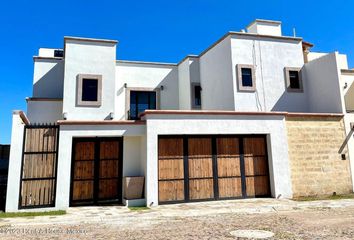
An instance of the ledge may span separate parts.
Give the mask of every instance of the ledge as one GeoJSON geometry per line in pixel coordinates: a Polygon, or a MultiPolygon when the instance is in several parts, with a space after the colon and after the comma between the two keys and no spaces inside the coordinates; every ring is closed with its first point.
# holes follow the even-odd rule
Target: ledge
{"type": "Polygon", "coordinates": [[[116,44],[119,42],[115,40],[104,39],[88,38],[79,37],[65,36],[64,38],[64,42],[68,41],[66,40],[82,41],[90,42],[94,42],[109,43],[116,44]]]}
{"type": "Polygon", "coordinates": [[[26,100],[26,102],[33,101],[63,101],[63,99],[61,98],[41,98],[31,97],[27,97],[26,100]]]}
{"type": "Polygon", "coordinates": [[[238,115],[243,116],[241,115],[248,116],[256,115],[267,116],[276,116],[299,117],[343,117],[344,115],[345,114],[333,113],[316,113],[288,112],[276,112],[278,111],[270,112],[249,112],[229,111],[225,111],[203,110],[151,110],[147,110],[138,116],[142,117],[146,115],[238,115]]]}
{"type": "Polygon", "coordinates": [[[94,120],[90,121],[74,120],[58,120],[57,123],[59,125],[145,125],[146,122],[142,120],[122,120],[118,121],[112,120],[94,120]]]}
{"type": "Polygon", "coordinates": [[[49,57],[37,56],[33,56],[33,60],[63,60],[63,57],[49,57]]]}
{"type": "Polygon", "coordinates": [[[13,112],[14,116],[15,114],[19,115],[19,116],[25,125],[30,125],[30,122],[25,113],[21,110],[14,110],[13,112]]]}
{"type": "Polygon", "coordinates": [[[341,74],[352,75],[354,75],[354,69],[341,69],[341,74]]]}
{"type": "Polygon", "coordinates": [[[174,66],[174,67],[178,65],[179,64],[174,63],[158,62],[141,61],[125,60],[116,60],[116,63],[129,64],[137,64],[154,65],[170,66],[174,66]]]}

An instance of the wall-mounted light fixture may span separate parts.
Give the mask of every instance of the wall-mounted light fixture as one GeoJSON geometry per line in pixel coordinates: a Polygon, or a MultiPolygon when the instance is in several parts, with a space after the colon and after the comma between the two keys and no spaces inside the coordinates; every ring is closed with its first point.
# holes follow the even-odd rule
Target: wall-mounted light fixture
{"type": "Polygon", "coordinates": [[[347,82],[345,82],[344,87],[345,90],[348,86],[347,82]]]}
{"type": "Polygon", "coordinates": [[[127,88],[127,83],[124,83],[124,88],[127,88]]]}
{"type": "Polygon", "coordinates": [[[64,120],[67,120],[67,112],[63,112],[63,114],[62,115],[64,120]]]}
{"type": "Polygon", "coordinates": [[[164,89],[164,86],[162,84],[160,87],[161,91],[165,90],[164,89]]]}
{"type": "Polygon", "coordinates": [[[114,118],[114,112],[110,112],[109,115],[109,117],[112,121],[114,118]]]}

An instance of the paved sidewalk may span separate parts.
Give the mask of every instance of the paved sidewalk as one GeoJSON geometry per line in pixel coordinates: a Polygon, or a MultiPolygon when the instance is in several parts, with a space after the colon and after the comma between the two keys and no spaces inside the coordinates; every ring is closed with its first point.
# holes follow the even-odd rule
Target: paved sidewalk
{"type": "Polygon", "coordinates": [[[138,211],[130,211],[127,207],[121,206],[77,207],[69,208],[66,215],[50,216],[24,217],[12,218],[6,218],[0,219],[0,226],[9,226],[13,227],[20,226],[24,226],[68,224],[95,224],[95,223],[125,226],[133,225],[137,227],[151,226],[153,224],[163,223],[165,219],[173,218],[194,217],[210,215],[227,214],[231,213],[240,214],[249,214],[266,213],[290,211],[317,210],[342,208],[349,207],[354,207],[354,199],[331,200],[298,202],[290,200],[264,199],[247,199],[245,200],[211,201],[207,202],[189,203],[167,205],[162,205],[148,210],[138,211]]]}

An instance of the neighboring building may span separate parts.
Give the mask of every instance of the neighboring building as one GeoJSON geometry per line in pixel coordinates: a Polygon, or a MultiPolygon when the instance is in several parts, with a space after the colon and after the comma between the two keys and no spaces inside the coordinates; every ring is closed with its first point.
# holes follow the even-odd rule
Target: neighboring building
{"type": "Polygon", "coordinates": [[[229,32],[199,55],[188,56],[177,64],[116,60],[117,41],[71,37],[64,37],[64,49],[39,49],[39,56],[34,57],[33,97],[27,98],[27,118],[22,111],[14,111],[8,186],[6,211],[38,207],[60,209],[83,204],[93,205],[112,201],[153,206],[164,203],[270,196],[277,198],[353,192],[352,180],[354,169],[354,150],[351,126],[354,119],[351,113],[354,109],[354,70],[348,70],[346,55],[335,53],[321,53],[309,52],[312,45],[297,37],[282,36],[281,23],[277,21],[256,20],[247,27],[247,32],[229,32]],[[123,192],[123,177],[145,176],[144,193],[136,196],[139,200],[124,201],[128,192],[139,188],[133,177],[123,192]],[[51,123],[56,125],[37,125],[51,123]]]}

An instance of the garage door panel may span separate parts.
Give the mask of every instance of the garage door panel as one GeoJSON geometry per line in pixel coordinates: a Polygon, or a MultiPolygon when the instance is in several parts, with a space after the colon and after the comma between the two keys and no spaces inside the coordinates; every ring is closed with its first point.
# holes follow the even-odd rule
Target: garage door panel
{"type": "Polygon", "coordinates": [[[116,179],[104,179],[99,181],[99,198],[102,199],[108,199],[116,197],[118,194],[118,184],[116,179]]]}
{"type": "Polygon", "coordinates": [[[160,180],[169,179],[183,179],[184,177],[184,171],[183,158],[179,158],[181,159],[177,159],[159,160],[159,178],[160,180]]]}
{"type": "Polygon", "coordinates": [[[75,144],[75,161],[86,160],[94,160],[95,156],[94,155],[95,151],[94,153],[95,147],[94,149],[95,143],[93,142],[79,142],[75,144]]]}
{"type": "Polygon", "coordinates": [[[189,178],[198,178],[213,177],[212,158],[210,157],[208,158],[193,158],[188,160],[189,164],[189,178]]]}
{"type": "Polygon", "coordinates": [[[263,175],[268,175],[268,171],[267,160],[265,156],[263,157],[244,157],[245,167],[245,174],[246,176],[263,175]]]}
{"type": "Polygon", "coordinates": [[[169,138],[165,137],[163,138],[159,138],[158,149],[159,160],[160,159],[173,159],[178,158],[176,159],[183,157],[183,138],[181,137],[173,137],[169,138]]]}
{"type": "Polygon", "coordinates": [[[246,180],[246,188],[247,196],[250,197],[265,196],[269,195],[269,181],[268,176],[259,176],[255,177],[247,177],[246,180]]]}
{"type": "Polygon", "coordinates": [[[193,138],[188,138],[188,156],[191,157],[202,157],[200,158],[206,157],[210,157],[212,154],[211,138],[209,137],[191,137],[193,138]]]}
{"type": "Polygon", "coordinates": [[[72,200],[89,200],[93,199],[94,189],[93,191],[94,185],[94,180],[90,180],[88,181],[77,181],[73,183],[73,187],[74,189],[72,197],[72,200]]]}
{"type": "Polygon", "coordinates": [[[264,155],[266,154],[265,142],[265,138],[263,137],[245,137],[244,140],[243,144],[244,146],[244,154],[245,156],[264,155]]]}
{"type": "Polygon", "coordinates": [[[237,176],[239,177],[241,176],[240,159],[239,157],[219,157],[219,155],[217,159],[218,177],[233,177],[237,176]]]}
{"type": "Polygon", "coordinates": [[[195,179],[193,180],[189,180],[189,195],[191,200],[197,200],[210,199],[214,197],[213,183],[213,179],[195,179]]]}
{"type": "Polygon", "coordinates": [[[219,195],[220,198],[225,198],[242,197],[242,186],[241,179],[240,177],[238,178],[220,178],[218,179],[219,195]]]}
{"type": "Polygon", "coordinates": [[[221,156],[234,157],[238,157],[240,156],[239,139],[240,138],[234,137],[218,137],[216,141],[217,147],[217,152],[218,156],[223,157],[221,156]]]}
{"type": "Polygon", "coordinates": [[[119,142],[117,141],[101,141],[100,144],[100,158],[101,160],[106,159],[115,159],[119,158],[119,142]]]}
{"type": "Polygon", "coordinates": [[[161,202],[176,201],[180,201],[185,199],[184,192],[184,180],[176,180],[174,181],[159,181],[159,201],[161,202]]]}

